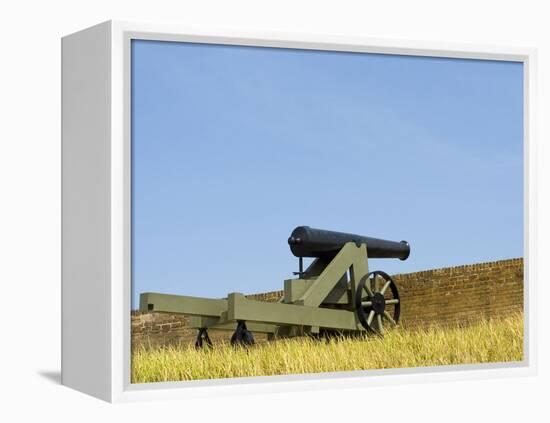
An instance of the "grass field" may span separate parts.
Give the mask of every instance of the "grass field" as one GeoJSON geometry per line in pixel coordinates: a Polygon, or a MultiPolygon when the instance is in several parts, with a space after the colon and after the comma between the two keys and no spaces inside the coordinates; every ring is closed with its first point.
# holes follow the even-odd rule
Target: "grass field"
{"type": "Polygon", "coordinates": [[[400,368],[478,363],[521,361],[523,356],[523,314],[516,314],[505,319],[484,321],[461,328],[443,328],[434,326],[423,330],[407,330],[398,328],[386,333],[384,338],[374,337],[344,338],[331,340],[327,342],[308,338],[301,338],[258,344],[248,349],[233,347],[227,344],[216,345],[213,349],[196,350],[192,346],[155,348],[151,349],[139,348],[132,352],[132,383],[209,379],[251,376],[279,375],[391,368],[400,368]]]}

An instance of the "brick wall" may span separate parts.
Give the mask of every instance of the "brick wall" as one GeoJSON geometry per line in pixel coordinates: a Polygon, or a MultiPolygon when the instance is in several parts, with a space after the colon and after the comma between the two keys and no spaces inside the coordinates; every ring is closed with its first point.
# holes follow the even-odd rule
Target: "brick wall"
{"type": "MultiPolygon", "coordinates": [[[[401,297],[401,324],[405,327],[424,326],[433,323],[449,325],[463,324],[480,319],[505,316],[509,313],[523,311],[523,258],[506,260],[430,270],[406,274],[394,275],[401,297]]],[[[194,342],[196,331],[186,327],[186,316],[173,314],[132,312],[132,345],[146,345],[175,344],[181,342],[194,342]]],[[[261,301],[277,301],[282,295],[282,290],[248,296],[261,301]]],[[[230,332],[211,330],[209,334],[213,340],[230,338],[230,332]]],[[[260,341],[265,338],[259,335],[255,337],[260,341]]]]}
{"type": "Polygon", "coordinates": [[[398,287],[402,301],[401,310],[402,322],[404,326],[424,325],[434,322],[440,324],[462,324],[474,320],[505,316],[510,313],[523,311],[523,258],[514,259],[445,268],[406,274],[395,275],[394,279],[398,287]]]}

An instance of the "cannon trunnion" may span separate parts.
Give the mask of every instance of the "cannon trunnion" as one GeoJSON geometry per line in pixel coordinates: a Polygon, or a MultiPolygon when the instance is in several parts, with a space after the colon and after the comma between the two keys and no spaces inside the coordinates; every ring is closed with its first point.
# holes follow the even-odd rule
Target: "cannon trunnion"
{"type": "Polygon", "coordinates": [[[252,300],[239,293],[232,293],[223,299],[214,299],[143,292],[140,297],[140,310],[186,314],[190,316],[190,325],[198,330],[196,346],[212,345],[206,329],[213,328],[233,331],[232,344],[249,345],[254,343],[253,333],[267,333],[269,339],[273,339],[303,335],[322,336],[333,334],[355,334],[363,332],[383,334],[386,326],[398,325],[400,313],[400,299],[396,284],[387,273],[380,271],[369,272],[367,258],[390,258],[407,259],[410,253],[410,246],[406,241],[396,242],[352,234],[311,228],[307,226],[299,226],[293,230],[288,240],[291,251],[299,260],[299,271],[294,273],[299,277],[284,281],[284,293],[278,302],[272,303],[252,300]],[[313,258],[307,269],[303,268],[303,257],[313,258]]]}

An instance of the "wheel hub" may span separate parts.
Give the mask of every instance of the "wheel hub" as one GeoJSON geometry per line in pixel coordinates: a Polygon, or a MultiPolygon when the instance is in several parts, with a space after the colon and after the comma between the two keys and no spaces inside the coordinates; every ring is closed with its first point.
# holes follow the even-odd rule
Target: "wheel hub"
{"type": "Polygon", "coordinates": [[[381,293],[377,292],[373,294],[372,303],[372,308],[375,312],[377,314],[381,314],[384,312],[385,308],[385,299],[384,297],[381,293]]]}

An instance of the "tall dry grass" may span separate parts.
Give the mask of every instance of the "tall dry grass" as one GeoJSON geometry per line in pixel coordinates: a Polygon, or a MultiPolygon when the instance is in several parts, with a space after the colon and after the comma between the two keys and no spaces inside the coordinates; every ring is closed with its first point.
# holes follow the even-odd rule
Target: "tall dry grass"
{"type": "Polygon", "coordinates": [[[479,363],[521,361],[523,356],[523,314],[517,314],[505,319],[484,321],[461,328],[446,328],[434,326],[425,329],[407,330],[400,328],[387,332],[383,338],[373,336],[367,337],[333,339],[327,342],[308,338],[298,338],[260,344],[247,349],[233,347],[227,344],[218,345],[212,349],[195,350],[192,346],[181,347],[139,348],[132,352],[132,383],[209,379],[252,376],[280,375],[374,369],[415,367],[479,363]]]}

